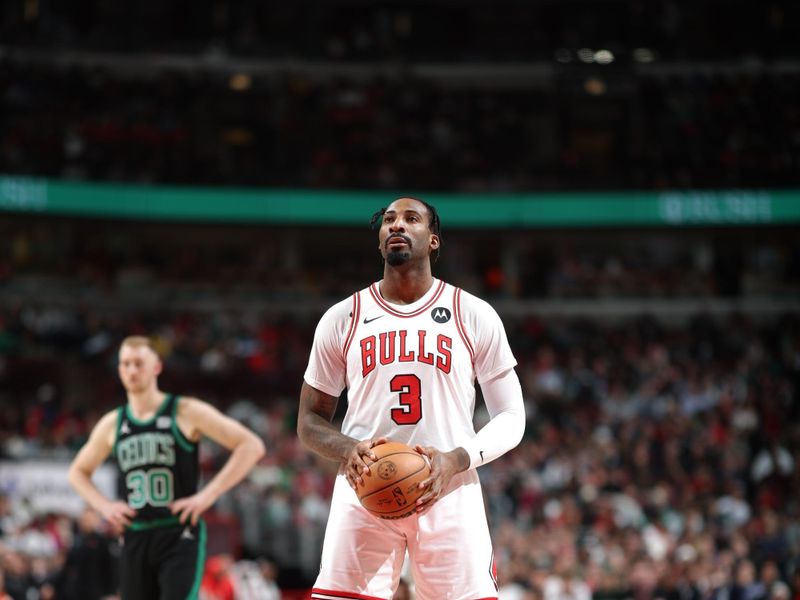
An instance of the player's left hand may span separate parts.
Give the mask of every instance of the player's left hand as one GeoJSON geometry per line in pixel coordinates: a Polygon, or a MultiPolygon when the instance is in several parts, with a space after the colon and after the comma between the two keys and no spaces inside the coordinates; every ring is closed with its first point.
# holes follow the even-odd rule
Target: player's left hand
{"type": "Polygon", "coordinates": [[[449,452],[443,452],[433,447],[424,447],[416,444],[415,450],[429,458],[431,466],[431,473],[429,477],[419,483],[419,488],[427,488],[426,492],[416,501],[418,513],[422,512],[434,504],[441,496],[448,487],[453,476],[469,467],[469,458],[465,450],[457,448],[449,452]]]}
{"type": "Polygon", "coordinates": [[[215,501],[201,490],[195,494],[172,502],[169,507],[173,515],[177,514],[181,523],[185,524],[190,521],[192,526],[196,525],[200,517],[215,501]]]}

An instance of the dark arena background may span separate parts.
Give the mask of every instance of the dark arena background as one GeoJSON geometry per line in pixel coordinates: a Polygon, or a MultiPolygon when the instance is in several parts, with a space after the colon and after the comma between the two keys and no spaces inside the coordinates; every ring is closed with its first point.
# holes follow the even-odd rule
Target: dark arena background
{"type": "MultiPolygon", "coordinates": [[[[370,215],[402,194],[421,197],[440,208],[444,244],[433,274],[488,300],[502,316],[516,357],[527,410],[526,436],[516,449],[480,470],[495,547],[501,600],[663,599],[668,600],[784,600],[800,598],[800,3],[795,0],[601,0],[223,1],[5,0],[0,7],[0,598],[18,600],[117,599],[117,545],[107,525],[68,487],[66,468],[99,416],[126,400],[115,371],[117,345],[127,334],[151,334],[166,361],[160,387],[203,398],[259,433],[268,453],[247,478],[208,511],[209,549],[200,597],[207,600],[304,599],[317,574],[335,467],[303,449],[295,433],[298,397],[315,325],[327,307],[382,276],[370,215]]],[[[200,459],[206,480],[228,455],[204,441],[200,459]]],[[[114,490],[114,469],[105,464],[95,476],[100,489],[114,490]]],[[[476,426],[488,418],[479,401],[476,426]]]]}

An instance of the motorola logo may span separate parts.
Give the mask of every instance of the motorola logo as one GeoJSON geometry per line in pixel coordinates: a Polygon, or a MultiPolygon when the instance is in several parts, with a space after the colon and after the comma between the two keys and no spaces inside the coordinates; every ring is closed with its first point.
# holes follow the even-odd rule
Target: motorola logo
{"type": "Polygon", "coordinates": [[[431,316],[434,321],[438,323],[445,323],[449,321],[451,317],[451,312],[448,308],[438,307],[432,310],[431,316]]]}

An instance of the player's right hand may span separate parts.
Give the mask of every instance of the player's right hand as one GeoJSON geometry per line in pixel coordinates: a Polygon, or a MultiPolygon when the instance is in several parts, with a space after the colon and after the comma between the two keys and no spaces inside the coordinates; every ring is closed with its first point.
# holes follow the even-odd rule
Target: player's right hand
{"type": "Polygon", "coordinates": [[[109,501],[97,508],[105,520],[111,524],[115,534],[119,535],[131,524],[136,515],[136,511],[123,501],[109,501]]]}
{"type": "Polygon", "coordinates": [[[376,446],[387,442],[387,438],[381,437],[369,440],[365,440],[355,443],[350,451],[347,455],[345,465],[345,474],[352,489],[356,490],[358,485],[363,485],[363,481],[362,476],[369,473],[369,467],[365,459],[366,458],[373,462],[377,460],[377,455],[374,454],[371,449],[376,446]]]}

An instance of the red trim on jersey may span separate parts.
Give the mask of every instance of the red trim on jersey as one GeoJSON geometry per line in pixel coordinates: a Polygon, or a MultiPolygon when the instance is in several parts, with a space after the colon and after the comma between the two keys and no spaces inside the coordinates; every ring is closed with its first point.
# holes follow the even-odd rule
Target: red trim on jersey
{"type": "Polygon", "coordinates": [[[343,350],[343,357],[346,365],[347,363],[347,355],[351,343],[355,335],[360,315],[360,292],[356,292],[353,296],[352,318],[349,331],[346,337],[346,341],[343,350]]]}
{"type": "Polygon", "coordinates": [[[437,288],[430,300],[423,306],[410,313],[404,313],[397,310],[383,299],[376,283],[370,285],[369,290],[376,303],[386,312],[394,316],[405,318],[413,317],[422,313],[432,306],[437,301],[444,291],[445,283],[440,280],[437,288]]]}
{"type": "Polygon", "coordinates": [[[463,323],[461,313],[461,288],[456,288],[453,297],[453,301],[454,315],[457,329],[470,354],[473,365],[475,361],[474,349],[466,334],[466,329],[463,323]]]}
{"type": "Polygon", "coordinates": [[[490,576],[497,591],[499,589],[498,582],[497,568],[496,563],[494,559],[494,554],[492,549],[490,568],[490,576]]]}
{"type": "Polygon", "coordinates": [[[380,598],[352,592],[345,592],[316,588],[312,588],[312,598],[322,598],[321,594],[325,597],[332,597],[347,600],[384,600],[380,598]]]}

